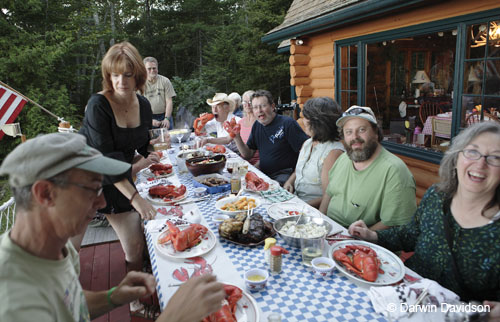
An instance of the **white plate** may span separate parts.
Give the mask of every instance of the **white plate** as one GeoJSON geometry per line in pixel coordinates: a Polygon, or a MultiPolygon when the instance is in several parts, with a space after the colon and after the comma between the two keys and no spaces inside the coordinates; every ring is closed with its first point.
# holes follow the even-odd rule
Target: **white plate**
{"type": "Polygon", "coordinates": [[[350,240],[348,241],[341,241],[334,244],[332,246],[329,250],[328,256],[334,260],[337,269],[349,277],[355,280],[369,285],[380,286],[393,284],[400,281],[405,276],[405,266],[399,257],[390,251],[378,245],[362,241],[356,241],[350,240]],[[333,252],[347,245],[361,245],[371,247],[376,252],[381,264],[380,268],[384,271],[384,274],[379,274],[375,282],[370,282],[363,279],[357,275],[349,271],[341,264],[333,258],[333,252]]]}
{"type": "Polygon", "coordinates": [[[186,187],[186,191],[183,195],[173,199],[170,201],[165,201],[161,198],[157,198],[153,197],[148,193],[146,196],[146,199],[157,205],[171,205],[176,202],[178,202],[187,198],[188,194],[187,188],[186,187]]]}
{"type": "Polygon", "coordinates": [[[164,175],[157,176],[153,174],[149,168],[145,168],[140,171],[142,174],[143,175],[148,178],[156,178],[154,179],[169,177],[173,175],[174,175],[174,173],[173,168],[171,173],[164,175]]]}
{"type": "Polygon", "coordinates": [[[267,210],[269,215],[272,219],[277,220],[285,217],[298,215],[302,214],[314,217],[321,217],[321,213],[311,210],[308,206],[293,202],[285,202],[281,203],[276,203],[271,205],[267,210]]]}
{"type": "MultiPolygon", "coordinates": [[[[171,258],[182,259],[194,257],[203,255],[209,252],[216,244],[216,238],[213,232],[207,227],[207,232],[199,244],[195,246],[181,252],[176,251],[170,241],[164,244],[159,244],[158,240],[166,234],[168,233],[168,229],[160,234],[156,240],[155,244],[160,253],[166,256],[171,258]]],[[[177,227],[181,230],[187,229],[190,225],[181,225],[177,227]]]]}
{"type": "MultiPolygon", "coordinates": [[[[266,190],[263,191],[272,191],[277,189],[281,186],[276,181],[272,180],[271,182],[265,181],[269,184],[269,188],[266,190]]],[[[247,188],[246,181],[243,176],[242,183],[242,187],[245,191],[250,192],[256,193],[260,193],[261,191],[254,190],[247,188]]]]}
{"type": "Polygon", "coordinates": [[[247,211],[246,209],[242,210],[229,211],[227,210],[222,210],[221,207],[228,203],[232,203],[237,201],[243,198],[252,199],[254,199],[256,207],[254,209],[260,206],[262,201],[258,198],[251,196],[241,196],[236,198],[235,196],[231,196],[218,200],[215,204],[216,209],[224,214],[229,215],[235,215],[239,213],[245,212],[247,211]]]}
{"type": "MultiPolygon", "coordinates": [[[[235,315],[238,322],[260,322],[260,311],[256,301],[250,294],[243,289],[244,288],[239,287],[242,291],[242,298],[237,302],[235,315]]],[[[222,281],[223,284],[237,286],[231,283],[226,282],[222,281]]]]}

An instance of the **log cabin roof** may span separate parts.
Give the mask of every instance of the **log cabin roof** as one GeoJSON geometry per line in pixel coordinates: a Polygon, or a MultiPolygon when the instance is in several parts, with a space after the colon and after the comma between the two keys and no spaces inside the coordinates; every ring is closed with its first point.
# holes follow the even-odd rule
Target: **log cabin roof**
{"type": "MultiPolygon", "coordinates": [[[[404,1],[398,0],[294,0],[289,9],[282,24],[269,31],[262,39],[263,42],[270,43],[282,42],[284,40],[301,36],[355,22],[370,18],[376,16],[385,15],[403,9],[408,10],[412,7],[421,6],[432,0],[408,0],[404,1]]],[[[439,2],[443,0],[435,0],[432,2],[439,2]]]]}
{"type": "Polygon", "coordinates": [[[289,9],[282,24],[267,33],[271,33],[305,21],[309,20],[336,10],[359,2],[363,2],[365,0],[294,0],[289,9]]]}

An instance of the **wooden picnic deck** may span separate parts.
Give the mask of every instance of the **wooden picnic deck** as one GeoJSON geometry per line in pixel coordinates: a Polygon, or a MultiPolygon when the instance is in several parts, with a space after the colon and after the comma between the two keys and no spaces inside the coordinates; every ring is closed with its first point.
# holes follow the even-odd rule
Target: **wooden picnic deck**
{"type": "MultiPolygon", "coordinates": [[[[126,274],[126,267],[125,256],[119,242],[111,242],[82,247],[80,251],[80,283],[84,289],[96,291],[106,290],[119,284],[126,274]]],[[[153,320],[131,316],[128,304],[117,308],[110,312],[94,320],[96,322],[120,322],[124,321],[139,322],[149,322],[153,320]]],[[[145,302],[151,302],[152,298],[145,302]]]]}

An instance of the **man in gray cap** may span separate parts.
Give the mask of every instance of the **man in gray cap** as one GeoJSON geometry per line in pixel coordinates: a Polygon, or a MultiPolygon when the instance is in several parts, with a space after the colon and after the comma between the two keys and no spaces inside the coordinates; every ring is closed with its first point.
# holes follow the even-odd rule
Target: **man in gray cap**
{"type": "Polygon", "coordinates": [[[416,201],[415,196],[416,190],[414,178],[402,160],[385,149],[380,143],[383,139],[383,135],[378,125],[373,111],[368,107],[352,106],[336,121],[346,152],[339,157],[329,172],[329,184],[323,196],[320,207],[320,211],[345,227],[358,220],[363,220],[373,231],[407,223],[412,217],[416,209],[416,201]]]}
{"type": "MultiPolygon", "coordinates": [[[[3,321],[88,321],[118,306],[151,294],[155,291],[154,277],[149,274],[133,271],[129,272],[118,286],[106,291],[83,291],[78,279],[80,267],[78,254],[68,238],[83,232],[98,209],[104,207],[106,202],[102,193],[102,175],[117,175],[129,170],[130,164],[105,157],[97,150],[87,146],[84,136],[70,133],[53,133],[29,140],[15,148],[5,159],[0,168],[0,175],[7,175],[16,203],[16,219],[12,229],[0,236],[0,297],[2,301],[0,312],[3,321]]],[[[186,282],[171,299],[164,313],[192,316],[198,320],[219,308],[225,294],[220,283],[216,282],[212,275],[186,282]],[[196,298],[196,308],[183,304],[185,298],[196,298]]]]}

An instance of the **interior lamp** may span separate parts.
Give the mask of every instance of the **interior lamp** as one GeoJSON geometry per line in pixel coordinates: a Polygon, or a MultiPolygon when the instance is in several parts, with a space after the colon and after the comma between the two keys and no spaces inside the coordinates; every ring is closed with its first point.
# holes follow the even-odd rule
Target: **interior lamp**
{"type": "MultiPolygon", "coordinates": [[[[429,77],[427,75],[424,70],[418,70],[412,80],[413,85],[414,84],[419,84],[429,83],[430,81],[429,77]]],[[[415,90],[415,97],[419,97],[420,95],[420,90],[418,86],[418,85],[417,86],[415,90]]]]}

